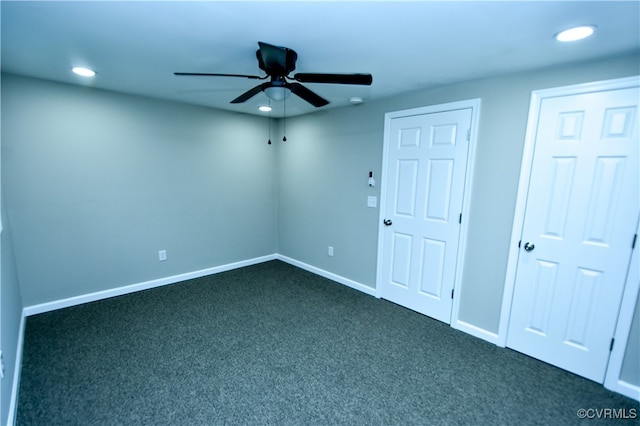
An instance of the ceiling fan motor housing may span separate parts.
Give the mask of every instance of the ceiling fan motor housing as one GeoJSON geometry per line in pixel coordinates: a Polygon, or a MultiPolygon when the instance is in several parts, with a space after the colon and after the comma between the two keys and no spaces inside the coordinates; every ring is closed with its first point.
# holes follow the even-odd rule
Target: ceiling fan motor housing
{"type": "Polygon", "coordinates": [[[284,47],[275,46],[260,42],[260,49],[256,51],[256,55],[259,64],[259,68],[266,72],[268,75],[275,76],[286,76],[295,69],[297,54],[294,50],[284,47]]]}

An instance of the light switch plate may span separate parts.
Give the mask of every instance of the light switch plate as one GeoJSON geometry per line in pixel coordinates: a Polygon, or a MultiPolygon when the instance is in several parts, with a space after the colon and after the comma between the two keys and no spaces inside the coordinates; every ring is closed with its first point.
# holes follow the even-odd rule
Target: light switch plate
{"type": "Polygon", "coordinates": [[[377,207],[377,197],[375,196],[368,196],[367,201],[367,206],[370,207],[374,208],[377,207]]]}

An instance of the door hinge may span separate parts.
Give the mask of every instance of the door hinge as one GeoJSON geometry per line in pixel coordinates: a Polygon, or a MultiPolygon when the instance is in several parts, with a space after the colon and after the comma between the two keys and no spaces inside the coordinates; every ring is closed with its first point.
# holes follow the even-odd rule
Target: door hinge
{"type": "Polygon", "coordinates": [[[610,347],[609,349],[611,352],[614,346],[614,342],[615,340],[616,339],[612,338],[610,343],[610,347]]]}
{"type": "Polygon", "coordinates": [[[631,245],[632,250],[634,249],[636,244],[637,238],[637,234],[634,234],[632,242],[632,247],[631,245]]]}
{"type": "Polygon", "coordinates": [[[470,139],[470,135],[471,131],[472,130],[468,129],[467,134],[467,140],[469,143],[470,139]]]}
{"type": "Polygon", "coordinates": [[[459,216],[459,224],[463,223],[462,222],[462,213],[460,213],[459,216]]]}
{"type": "Polygon", "coordinates": [[[454,297],[454,289],[452,289],[451,294],[451,299],[455,298],[454,297]]]}

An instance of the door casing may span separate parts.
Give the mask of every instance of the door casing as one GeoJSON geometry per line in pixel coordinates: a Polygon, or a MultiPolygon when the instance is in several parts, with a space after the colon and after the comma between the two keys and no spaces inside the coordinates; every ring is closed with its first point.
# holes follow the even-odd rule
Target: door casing
{"type": "MultiPolygon", "coordinates": [[[[520,175],[508,259],[498,333],[496,342],[498,346],[505,347],[506,343],[517,269],[517,264],[520,251],[518,245],[523,229],[529,183],[532,170],[532,164],[540,107],[544,99],[572,95],[629,88],[640,86],[640,76],[624,78],[533,91],[531,96],[520,175]]],[[[616,334],[628,335],[631,323],[640,284],[637,279],[632,281],[627,278],[624,294],[619,313],[616,334]],[[624,326],[627,330],[620,330],[624,326]]],[[[612,352],[606,374],[605,384],[615,382],[610,376],[619,377],[621,365],[612,366],[612,359],[618,359],[617,353],[612,352]]],[[[614,347],[614,351],[625,351],[626,345],[621,344],[614,347]]],[[[635,247],[634,254],[639,250],[635,247]]],[[[611,389],[619,392],[619,389],[611,389]]]]}
{"type": "Polygon", "coordinates": [[[384,235],[384,226],[383,222],[385,213],[384,207],[387,202],[387,189],[385,184],[388,178],[389,169],[388,164],[388,148],[390,141],[390,125],[392,119],[402,117],[435,113],[468,108],[472,109],[471,121],[464,187],[462,217],[458,247],[454,286],[454,293],[450,325],[454,328],[460,329],[470,334],[486,339],[481,330],[458,321],[458,315],[464,259],[469,219],[469,208],[472,190],[472,181],[475,158],[475,148],[477,144],[478,125],[480,113],[481,98],[435,105],[385,113],[383,152],[381,178],[380,212],[379,222],[376,285],[376,297],[381,298],[382,267],[384,235]]]}

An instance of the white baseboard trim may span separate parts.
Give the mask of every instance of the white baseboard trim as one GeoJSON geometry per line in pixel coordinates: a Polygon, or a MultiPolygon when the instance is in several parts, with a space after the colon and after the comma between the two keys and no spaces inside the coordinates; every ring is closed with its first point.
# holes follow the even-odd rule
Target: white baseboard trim
{"type": "Polygon", "coordinates": [[[456,320],[451,323],[451,327],[459,330],[478,338],[482,339],[499,346],[498,341],[498,334],[494,333],[473,325],[460,320],[456,320]]]}
{"type": "Polygon", "coordinates": [[[377,293],[375,289],[355,281],[280,254],[269,255],[191,272],[124,286],[106,290],[25,307],[23,311],[23,316],[29,316],[105,299],[184,281],[261,263],[276,259],[337,282],[375,297],[377,293]]]}
{"type": "Polygon", "coordinates": [[[15,425],[17,410],[17,402],[22,363],[23,348],[26,318],[23,308],[19,327],[15,361],[14,373],[12,387],[7,419],[7,426],[15,425]]]}
{"type": "Polygon", "coordinates": [[[273,254],[264,256],[191,272],[148,281],[87,294],[25,307],[23,311],[25,316],[29,316],[86,303],[123,295],[188,280],[257,264],[276,259],[278,254],[273,254]]]}
{"type": "Polygon", "coordinates": [[[376,289],[352,280],[330,272],[291,258],[283,255],[278,254],[276,258],[284,262],[308,271],[323,277],[347,286],[370,295],[376,297],[376,289]]]}
{"type": "Polygon", "coordinates": [[[608,386],[605,382],[605,387],[610,390],[628,397],[640,402],[640,386],[632,384],[622,380],[617,380],[613,386],[608,386]]]}

